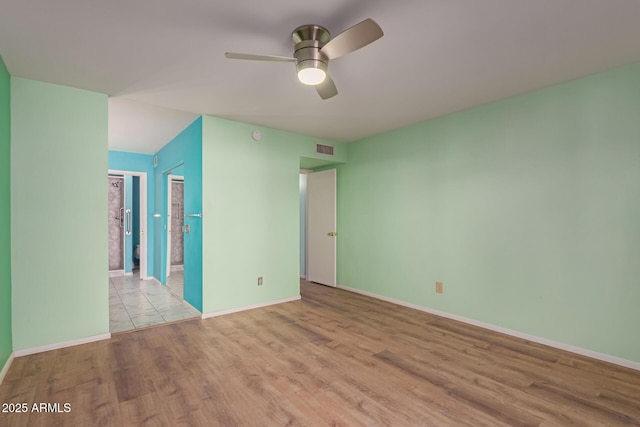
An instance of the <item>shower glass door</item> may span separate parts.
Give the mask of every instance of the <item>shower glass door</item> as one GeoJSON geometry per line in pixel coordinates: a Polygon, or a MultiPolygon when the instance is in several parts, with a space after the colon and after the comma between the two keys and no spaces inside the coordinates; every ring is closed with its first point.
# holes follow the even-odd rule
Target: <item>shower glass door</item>
{"type": "Polygon", "coordinates": [[[124,234],[125,220],[124,197],[124,176],[109,176],[108,181],[108,207],[109,229],[109,271],[124,270],[124,234]]]}

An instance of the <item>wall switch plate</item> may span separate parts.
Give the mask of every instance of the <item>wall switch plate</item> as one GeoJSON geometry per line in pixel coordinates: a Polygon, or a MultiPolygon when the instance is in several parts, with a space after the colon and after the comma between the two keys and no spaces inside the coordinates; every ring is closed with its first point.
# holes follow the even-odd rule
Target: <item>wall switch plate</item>
{"type": "Polygon", "coordinates": [[[259,277],[258,278],[258,286],[262,286],[263,284],[263,277],[261,276],[259,277]]]}
{"type": "Polygon", "coordinates": [[[443,293],[443,283],[441,282],[436,282],[436,290],[435,288],[436,293],[443,293]]]}

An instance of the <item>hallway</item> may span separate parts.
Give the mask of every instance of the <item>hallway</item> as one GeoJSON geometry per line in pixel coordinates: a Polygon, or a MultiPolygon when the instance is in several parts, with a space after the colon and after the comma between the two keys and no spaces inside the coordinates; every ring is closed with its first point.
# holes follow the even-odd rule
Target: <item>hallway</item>
{"type": "Polygon", "coordinates": [[[130,276],[113,276],[109,278],[109,293],[110,333],[116,333],[191,318],[199,317],[201,314],[194,308],[182,300],[183,290],[183,272],[172,272],[166,287],[154,281],[140,281],[138,271],[130,276]]]}

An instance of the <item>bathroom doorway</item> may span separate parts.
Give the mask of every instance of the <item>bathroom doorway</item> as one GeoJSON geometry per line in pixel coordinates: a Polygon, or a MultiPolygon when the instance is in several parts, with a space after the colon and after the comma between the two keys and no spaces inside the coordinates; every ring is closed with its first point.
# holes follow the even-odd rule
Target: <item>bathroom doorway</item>
{"type": "Polygon", "coordinates": [[[132,275],[135,270],[139,270],[139,278],[143,280],[148,279],[147,260],[147,173],[117,170],[108,170],[108,210],[109,226],[108,230],[109,244],[109,276],[120,275],[132,275]]]}
{"type": "Polygon", "coordinates": [[[179,300],[184,300],[184,238],[185,234],[189,230],[185,230],[184,211],[184,176],[176,174],[174,172],[167,175],[167,251],[166,255],[167,265],[166,264],[167,285],[171,293],[175,295],[179,300]]]}

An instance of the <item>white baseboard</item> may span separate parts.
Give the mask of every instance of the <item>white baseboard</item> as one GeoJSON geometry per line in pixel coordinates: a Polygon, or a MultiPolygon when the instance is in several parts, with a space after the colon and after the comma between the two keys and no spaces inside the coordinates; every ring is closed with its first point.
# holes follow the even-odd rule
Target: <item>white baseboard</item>
{"type": "Polygon", "coordinates": [[[176,271],[184,271],[184,265],[172,265],[171,264],[170,269],[171,272],[176,271]]]}
{"type": "Polygon", "coordinates": [[[41,346],[35,347],[19,350],[14,351],[15,357],[19,357],[38,353],[57,349],[79,345],[93,342],[112,338],[111,337],[111,333],[97,335],[74,340],[73,340],[41,346]]]}
{"type": "Polygon", "coordinates": [[[0,383],[1,385],[13,361],[14,357],[14,352],[12,352],[9,356],[3,367],[0,371],[0,383]]]}
{"type": "Polygon", "coordinates": [[[532,335],[497,326],[487,323],[421,306],[403,301],[354,288],[338,285],[338,288],[402,306],[446,318],[519,338],[545,345],[580,355],[607,362],[640,371],[640,362],[631,361],[614,356],[567,344],[532,335]]]}
{"type": "Polygon", "coordinates": [[[224,310],[217,311],[203,314],[201,319],[205,319],[234,313],[273,305],[290,302],[297,301],[301,299],[300,294],[298,296],[276,300],[235,308],[224,310]]]}
{"type": "Polygon", "coordinates": [[[124,270],[110,270],[109,273],[109,277],[114,277],[123,276],[124,274],[124,270]]]}

